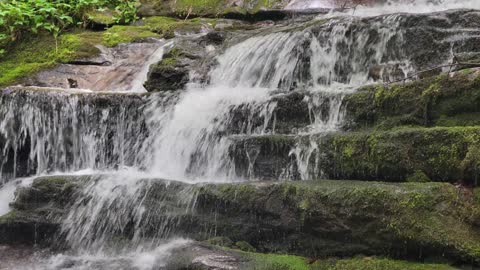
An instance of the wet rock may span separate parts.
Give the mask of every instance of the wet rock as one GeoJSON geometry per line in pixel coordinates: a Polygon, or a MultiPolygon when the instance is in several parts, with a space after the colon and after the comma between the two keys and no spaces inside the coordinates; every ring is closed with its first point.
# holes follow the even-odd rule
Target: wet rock
{"type": "Polygon", "coordinates": [[[205,84],[208,80],[208,74],[215,62],[215,56],[219,54],[227,35],[225,33],[215,31],[199,36],[178,38],[174,48],[170,49],[164,56],[160,62],[151,66],[144,86],[149,92],[172,91],[184,89],[187,83],[191,81],[201,84],[205,84]]]}
{"type": "Polygon", "coordinates": [[[168,91],[182,90],[189,81],[189,72],[187,68],[171,65],[167,65],[163,63],[160,63],[152,67],[151,67],[148,75],[149,79],[144,85],[144,86],[149,92],[168,91]]]}
{"type": "Polygon", "coordinates": [[[384,129],[402,125],[443,126],[465,126],[478,124],[476,115],[480,114],[480,89],[479,84],[480,72],[476,69],[471,69],[449,75],[434,76],[422,80],[386,85],[378,85],[363,87],[356,92],[345,97],[343,105],[346,111],[345,129],[358,129],[373,126],[384,129]]]}
{"type": "MultiPolygon", "coordinates": [[[[146,180],[149,194],[142,201],[144,213],[149,219],[142,229],[142,237],[154,237],[165,220],[163,209],[171,215],[177,213],[176,219],[167,219],[175,226],[166,228],[174,234],[201,240],[208,239],[214,236],[228,237],[241,246],[243,240],[261,252],[291,252],[313,257],[334,256],[353,256],[357,254],[392,256],[401,258],[439,256],[458,262],[480,262],[480,258],[475,251],[480,243],[478,227],[475,222],[478,217],[478,203],[453,185],[442,183],[424,183],[390,184],[374,182],[334,181],[319,181],[272,183],[212,184],[190,186],[184,183],[146,180]],[[194,211],[179,210],[173,212],[163,207],[178,205],[175,194],[190,187],[197,195],[194,211]]],[[[236,265],[243,260],[229,251],[213,251],[208,247],[200,245],[192,249],[187,247],[183,257],[178,251],[177,262],[192,262],[203,267],[236,265]]],[[[65,185],[49,184],[49,178],[41,178],[34,181],[34,189],[43,186],[56,189],[50,203],[59,206],[65,185]]],[[[37,213],[43,208],[33,208],[32,196],[22,196],[15,204],[32,206],[27,210],[15,210],[27,214],[37,213]]],[[[76,189],[81,190],[81,180],[74,176],[65,178],[64,183],[77,184],[76,189]]],[[[95,181],[102,181],[101,177],[94,177],[95,181]]],[[[64,206],[64,211],[68,211],[68,206],[64,206]]],[[[80,197],[87,201],[89,197],[80,197]]]]}
{"type": "Polygon", "coordinates": [[[167,16],[174,16],[183,18],[188,17],[222,17],[254,21],[263,20],[280,20],[286,18],[292,11],[282,10],[288,3],[288,1],[282,0],[275,0],[266,2],[257,0],[223,0],[207,4],[192,4],[185,1],[178,1],[169,0],[165,1],[161,0],[142,0],[138,13],[142,16],[150,16],[154,15],[167,16]]]}
{"type": "Polygon", "coordinates": [[[213,31],[206,34],[204,39],[207,44],[221,45],[225,40],[226,38],[226,34],[221,32],[215,31],[213,31]]]}
{"type": "Polygon", "coordinates": [[[474,154],[480,147],[476,141],[480,132],[479,127],[463,127],[405,128],[394,131],[368,131],[347,133],[335,133],[294,137],[282,135],[256,136],[236,138],[230,156],[235,162],[236,173],[240,175],[269,180],[274,179],[293,179],[298,179],[300,175],[304,180],[321,178],[332,179],[374,180],[398,182],[404,181],[417,171],[422,171],[431,181],[450,182],[462,181],[468,185],[476,185],[477,176],[474,154]],[[447,141],[450,148],[443,147],[447,141]]]}
{"type": "Polygon", "coordinates": [[[299,179],[298,171],[294,156],[289,155],[290,151],[294,148],[295,141],[294,137],[278,135],[260,136],[246,137],[240,136],[231,138],[234,142],[230,150],[230,155],[235,165],[235,171],[237,175],[247,178],[270,180],[283,179],[299,179]]]}
{"type": "MultiPolygon", "coordinates": [[[[60,64],[52,69],[42,71],[37,74],[26,79],[22,85],[31,86],[54,87],[67,89],[72,88],[87,89],[95,91],[125,91],[138,86],[134,84],[135,80],[149,58],[154,57],[154,54],[162,44],[154,40],[147,41],[140,43],[122,44],[113,48],[109,48],[98,45],[98,47],[101,52],[98,56],[84,59],[77,59],[64,64],[60,64]]],[[[133,89],[138,92],[144,91],[143,87],[142,89],[133,89]]]]}
{"type": "Polygon", "coordinates": [[[192,244],[180,249],[173,251],[176,255],[172,257],[166,265],[166,269],[189,269],[208,270],[213,269],[224,270],[247,269],[243,267],[252,262],[252,259],[234,250],[224,250],[218,247],[213,246],[200,243],[192,243],[192,244]]]}
{"type": "Polygon", "coordinates": [[[5,181],[12,177],[23,177],[38,173],[59,170],[68,170],[76,166],[84,166],[87,160],[96,160],[101,167],[115,168],[124,160],[121,148],[117,147],[118,143],[125,145],[133,138],[132,145],[146,138],[147,131],[143,112],[140,108],[146,104],[147,96],[136,94],[114,94],[110,93],[96,94],[91,92],[73,91],[58,89],[31,87],[10,87],[0,90],[0,121],[3,128],[0,132],[0,166],[0,177],[5,181]],[[75,140],[81,138],[89,138],[89,144],[78,144],[75,140]],[[95,144],[102,150],[98,151],[87,150],[95,144]]]}

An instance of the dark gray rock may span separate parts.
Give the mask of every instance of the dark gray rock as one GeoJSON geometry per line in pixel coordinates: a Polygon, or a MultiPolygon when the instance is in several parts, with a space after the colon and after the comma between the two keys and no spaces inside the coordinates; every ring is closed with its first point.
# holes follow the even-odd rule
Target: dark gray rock
{"type": "MultiPolygon", "coordinates": [[[[470,247],[478,247],[479,228],[474,221],[478,214],[475,210],[476,204],[466,196],[453,197],[446,194],[460,194],[453,185],[443,183],[391,184],[372,182],[338,181],[310,181],[306,182],[221,184],[193,185],[155,179],[145,179],[147,191],[142,203],[148,222],[143,222],[138,232],[144,237],[157,237],[160,229],[166,229],[169,233],[202,241],[217,236],[229,237],[233,242],[245,241],[261,252],[291,252],[308,256],[353,256],[357,254],[392,256],[404,258],[410,256],[444,256],[455,261],[480,262],[478,256],[470,247]],[[184,200],[187,189],[196,194],[194,209],[178,208],[179,204],[179,193],[184,200]],[[425,196],[430,199],[419,202],[425,196]],[[415,205],[411,205],[412,200],[417,200],[415,205]],[[165,227],[166,218],[170,226],[165,227]]],[[[69,211],[69,206],[62,203],[65,195],[72,201],[80,199],[87,204],[89,197],[77,192],[70,193],[69,189],[80,191],[84,181],[102,181],[102,177],[68,177],[40,178],[34,181],[32,188],[22,191],[33,195],[41,190],[50,195],[38,201],[34,196],[20,196],[13,205],[19,213],[26,214],[42,213],[47,205],[59,209],[49,212],[58,218],[69,211]],[[28,206],[28,210],[17,209],[20,205],[28,206]]],[[[193,261],[205,265],[220,263],[227,264],[240,262],[239,258],[230,252],[212,253],[209,248],[200,247],[200,251],[194,251],[193,261]]],[[[112,236],[118,233],[127,237],[131,231],[125,227],[117,232],[112,232],[112,236]]],[[[2,217],[0,228],[7,224],[2,217]]],[[[117,211],[110,204],[108,211],[117,211]]],[[[61,238],[56,237],[56,245],[60,244],[61,238]]],[[[123,211],[117,214],[131,215],[123,211]]]]}

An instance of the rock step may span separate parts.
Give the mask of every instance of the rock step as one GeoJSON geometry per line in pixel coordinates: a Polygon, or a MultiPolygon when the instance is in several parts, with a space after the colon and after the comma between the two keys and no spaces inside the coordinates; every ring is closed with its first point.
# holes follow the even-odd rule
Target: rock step
{"type": "MultiPolygon", "coordinates": [[[[145,211],[141,213],[149,219],[138,228],[144,237],[154,237],[160,234],[159,228],[165,229],[165,211],[157,211],[168,205],[174,206],[179,204],[172,195],[188,191],[195,195],[193,208],[170,213],[168,221],[175,225],[166,229],[171,233],[199,240],[204,240],[214,237],[227,237],[235,242],[245,241],[261,252],[285,252],[318,258],[332,256],[354,256],[358,254],[411,258],[417,260],[442,257],[452,262],[480,263],[480,209],[478,192],[474,192],[445,183],[415,183],[393,184],[374,182],[344,181],[314,181],[271,183],[266,182],[227,184],[200,184],[194,185],[157,179],[143,179],[136,183],[145,183],[146,195],[142,202],[145,211]]],[[[82,188],[86,183],[110,181],[102,176],[57,176],[36,178],[31,187],[18,189],[20,195],[12,205],[15,209],[7,217],[0,218],[0,230],[6,234],[13,236],[23,233],[22,227],[10,226],[27,214],[32,218],[26,224],[33,228],[40,223],[58,224],[65,218],[73,202],[81,198],[86,204],[91,197],[82,193],[82,188]],[[41,200],[34,194],[42,194],[41,200]]],[[[110,235],[116,239],[130,236],[129,224],[115,223],[122,229],[110,235]]],[[[55,239],[56,244],[61,245],[59,234],[51,232],[47,237],[33,240],[40,244],[48,244],[48,239],[55,239]]],[[[115,190],[123,188],[124,183],[105,191],[115,195],[115,190]]],[[[121,211],[129,219],[132,213],[121,211]]],[[[108,210],[115,211],[115,207],[107,205],[108,210]]],[[[19,243],[25,239],[18,238],[19,243]]],[[[0,238],[1,245],[5,240],[0,238]]]]}
{"type": "Polygon", "coordinates": [[[480,125],[470,127],[435,127],[431,128],[415,127],[404,127],[387,131],[369,131],[292,136],[288,135],[242,136],[230,137],[233,142],[230,151],[230,156],[234,161],[237,175],[267,180],[280,179],[315,179],[321,178],[333,179],[372,180],[401,182],[406,181],[424,181],[461,182],[467,185],[478,185],[478,152],[480,148],[480,125]]]}
{"type": "Polygon", "coordinates": [[[344,102],[346,113],[346,129],[351,130],[373,127],[384,129],[405,125],[426,126],[459,126],[480,125],[480,68],[473,68],[457,72],[449,75],[445,74],[408,82],[389,85],[374,85],[361,88],[356,92],[345,97],[344,102]]]}

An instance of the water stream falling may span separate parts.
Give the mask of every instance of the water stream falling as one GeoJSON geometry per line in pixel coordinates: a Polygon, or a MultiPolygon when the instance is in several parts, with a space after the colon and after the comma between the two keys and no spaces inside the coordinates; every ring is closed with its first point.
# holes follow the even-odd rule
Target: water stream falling
{"type": "Polygon", "coordinates": [[[0,159],[0,176],[3,181],[12,178],[45,173],[75,171],[85,169],[105,169],[135,164],[135,152],[146,135],[146,131],[142,112],[136,109],[143,104],[141,96],[133,96],[129,98],[123,98],[114,94],[82,93],[68,93],[57,91],[6,89],[0,96],[0,116],[0,155],[5,158],[0,159]]]}
{"type": "MultiPolygon", "coordinates": [[[[84,184],[82,192],[62,221],[62,233],[68,244],[76,252],[52,257],[46,263],[54,269],[72,261],[81,266],[74,269],[89,269],[95,264],[113,265],[119,261],[127,261],[139,269],[151,269],[153,265],[160,265],[173,248],[187,244],[187,240],[179,239],[175,227],[181,220],[181,213],[195,210],[195,191],[170,180],[194,183],[245,180],[238,175],[230,152],[235,141],[231,137],[240,136],[251,137],[278,134],[276,112],[279,106],[275,98],[294,92],[307,93],[302,101],[308,106],[309,123],[292,131],[288,135],[306,138],[298,142],[289,152],[302,180],[323,177],[317,165],[322,150],[316,140],[324,134],[341,130],[344,119],[344,97],[361,86],[373,82],[387,82],[402,79],[422,68],[452,61],[454,46],[467,37],[478,35],[476,30],[463,29],[463,39],[451,38],[456,33],[433,29],[445,37],[440,44],[441,56],[430,62],[422,62],[423,54],[415,55],[415,48],[411,38],[409,16],[393,14],[373,18],[328,16],[305,24],[277,28],[259,34],[229,48],[217,58],[218,64],[210,73],[210,84],[204,87],[191,83],[185,91],[144,95],[82,94],[51,91],[7,89],[0,96],[0,176],[2,181],[23,176],[90,169],[104,173],[89,178],[84,184]],[[154,191],[178,186],[174,193],[154,191]],[[118,248],[118,237],[125,237],[126,243],[118,248]],[[148,224],[163,224],[152,229],[148,224]],[[164,197],[149,197],[155,193],[164,197]],[[147,210],[146,204],[155,205],[147,210]],[[152,221],[160,216],[162,221],[152,221]]],[[[135,77],[133,91],[142,90],[148,69],[143,68],[135,77]]],[[[0,191],[0,195],[10,201],[16,184],[9,182],[0,191]]],[[[161,59],[165,46],[161,46],[150,59],[147,66],[161,59]]],[[[250,173],[259,153],[251,150],[248,155],[250,173]]],[[[8,204],[0,203],[0,215],[8,210],[8,204]]],[[[357,15],[375,11],[362,11],[358,8],[357,15]]],[[[30,183],[26,179],[21,185],[30,183]]]]}

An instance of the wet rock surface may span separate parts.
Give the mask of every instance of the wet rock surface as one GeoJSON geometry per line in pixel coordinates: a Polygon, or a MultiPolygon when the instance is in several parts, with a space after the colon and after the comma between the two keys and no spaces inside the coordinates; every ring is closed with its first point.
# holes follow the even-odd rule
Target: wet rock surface
{"type": "MultiPolygon", "coordinates": [[[[449,184],[435,183],[393,184],[346,181],[315,181],[300,183],[281,183],[198,185],[193,187],[180,183],[146,179],[148,196],[142,201],[150,223],[141,226],[144,235],[154,235],[158,233],[155,228],[163,228],[162,221],[175,222],[172,233],[180,233],[193,239],[204,240],[216,236],[224,236],[236,241],[246,241],[259,251],[270,252],[291,252],[308,256],[350,256],[356,254],[369,254],[407,257],[422,251],[422,256],[444,256],[454,261],[479,261],[474,251],[478,242],[478,206],[464,191],[449,184]],[[167,195],[192,189],[196,194],[196,203],[193,212],[172,212],[178,205],[174,197],[167,195]],[[165,213],[178,213],[181,215],[168,217],[154,209],[172,209],[165,213]]],[[[70,187],[75,189],[89,181],[103,181],[101,176],[89,177],[48,177],[35,179],[32,188],[23,189],[20,193],[32,195],[40,189],[51,189],[47,205],[53,205],[67,213],[70,207],[62,202],[70,187]]],[[[33,213],[44,211],[44,205],[34,200],[34,196],[20,195],[13,205],[14,212],[33,213]]],[[[224,263],[228,264],[237,262],[228,256],[199,259],[195,262],[206,264],[224,263]]],[[[48,210],[51,216],[62,217],[61,211],[48,210]]],[[[5,228],[11,221],[2,220],[0,227],[5,228]]],[[[68,195],[69,201],[75,200],[75,196],[68,195]]],[[[14,235],[22,232],[18,230],[9,232],[14,235]]]]}
{"type": "Polygon", "coordinates": [[[135,85],[135,81],[141,81],[144,79],[136,77],[145,64],[160,48],[164,43],[158,40],[152,39],[148,42],[122,44],[113,48],[109,48],[99,45],[100,55],[90,58],[76,60],[65,64],[61,64],[51,70],[43,71],[25,81],[24,85],[31,86],[56,87],[66,89],[87,89],[95,91],[127,91],[133,88],[141,88],[132,90],[140,92],[144,91],[141,82],[135,85]]]}
{"type": "MultiPolygon", "coordinates": [[[[207,19],[176,20],[153,18],[163,23],[149,30],[170,40],[161,61],[150,59],[163,42],[139,38],[140,43],[118,45],[93,58],[75,60],[30,79],[30,84],[67,88],[63,90],[32,87],[9,87],[0,92],[0,174],[2,180],[57,171],[77,171],[85,168],[117,171],[110,174],[38,177],[29,185],[18,187],[9,213],[0,217],[0,244],[11,245],[0,247],[0,265],[31,264],[36,257],[33,246],[62,252],[57,268],[131,269],[137,267],[136,257],[150,260],[159,269],[255,269],[253,252],[292,254],[310,257],[309,265],[325,257],[381,256],[421,261],[441,261],[452,264],[480,266],[480,209],[478,188],[480,141],[480,91],[477,65],[480,18],[478,11],[460,10],[426,14],[396,14],[371,17],[340,17],[311,20],[312,16],[290,17],[295,12],[275,9],[285,7],[287,1],[270,2],[264,11],[257,1],[229,1],[229,11],[209,7],[208,11],[179,0],[172,6],[170,1],[142,1],[156,13],[185,17],[203,15],[234,17],[251,21],[271,19],[257,23],[207,19]],[[200,112],[207,107],[193,108],[197,97],[183,105],[178,99],[192,91],[183,91],[189,82],[206,92],[219,85],[231,91],[246,87],[251,90],[270,89],[264,97],[248,91],[255,99],[235,102],[243,96],[229,96],[211,103],[224,108],[190,136],[183,136],[189,130],[164,120],[209,116],[200,112]],[[209,183],[191,183],[148,177],[143,173],[161,171],[171,161],[156,163],[159,154],[150,151],[164,135],[174,137],[160,145],[196,142],[190,149],[165,147],[174,164],[186,172],[178,179],[210,176],[211,160],[225,162],[230,177],[248,179],[252,182],[209,183]],[[151,92],[141,95],[76,92],[74,88],[120,90],[136,81],[133,74],[149,66],[145,88],[151,92]],[[208,243],[191,242],[163,251],[164,240],[179,236],[208,243]],[[85,249],[113,251],[97,257],[82,257],[76,252],[85,249]],[[148,243],[161,255],[149,253],[124,253],[148,243]],[[204,154],[216,143],[225,143],[223,156],[204,154]],[[362,85],[371,79],[385,83],[355,88],[358,77],[362,85]],[[211,74],[216,67],[237,67],[224,74],[211,74]],[[132,177],[130,166],[138,169],[132,177]],[[90,76],[102,79],[90,82],[90,76]],[[415,81],[403,82],[406,76],[415,81]]],[[[260,269],[289,269],[274,264],[260,269]]],[[[211,100],[224,93],[212,90],[211,100]]]]}
{"type": "Polygon", "coordinates": [[[122,162],[126,149],[118,146],[123,145],[132,145],[143,140],[147,135],[144,116],[142,108],[147,102],[147,96],[132,94],[99,93],[76,91],[66,91],[62,89],[27,87],[11,87],[0,90],[0,111],[2,127],[0,131],[0,173],[4,179],[29,176],[40,171],[49,171],[60,170],[77,166],[85,166],[87,160],[95,160],[105,168],[111,168],[118,167],[122,162]],[[93,152],[89,149],[95,145],[106,150],[105,155],[98,152],[93,152]],[[83,140],[90,140],[89,147],[82,143],[83,140]],[[106,126],[99,128],[102,122],[106,126]]]}

